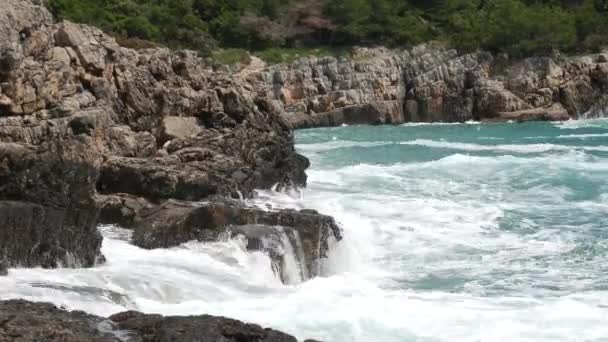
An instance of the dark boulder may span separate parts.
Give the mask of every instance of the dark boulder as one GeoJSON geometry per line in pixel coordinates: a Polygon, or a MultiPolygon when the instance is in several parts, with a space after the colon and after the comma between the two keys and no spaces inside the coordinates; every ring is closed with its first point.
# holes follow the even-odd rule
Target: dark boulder
{"type": "Polygon", "coordinates": [[[232,235],[244,235],[248,240],[248,248],[268,252],[275,262],[274,267],[285,282],[288,270],[282,269],[286,264],[286,257],[292,257],[300,265],[301,281],[322,274],[322,259],[327,257],[331,242],[341,240],[341,231],[332,218],[310,210],[297,211],[289,210],[267,211],[232,202],[214,202],[199,204],[176,201],[167,201],[159,205],[142,210],[133,235],[133,243],[143,248],[165,248],[172,247],[191,240],[206,241],[214,241],[232,235]],[[292,250],[292,255],[286,255],[286,248],[292,250]]]}
{"type": "Polygon", "coordinates": [[[7,271],[8,265],[8,264],[4,259],[0,259],[0,276],[7,275],[8,273],[8,269],[7,271]]]}
{"type": "Polygon", "coordinates": [[[117,327],[122,330],[132,331],[140,337],[139,341],[146,342],[165,341],[204,342],[298,342],[294,337],[272,329],[266,329],[254,324],[248,324],[232,319],[206,315],[185,317],[149,315],[131,311],[118,314],[110,317],[113,322],[117,323],[117,327]]]}
{"type": "Polygon", "coordinates": [[[0,301],[0,342],[60,341],[65,342],[122,342],[126,341],[137,342],[168,342],[172,341],[193,342],[298,342],[294,337],[272,329],[263,328],[258,325],[245,323],[228,318],[205,315],[181,317],[175,316],[165,317],[158,315],[150,315],[132,311],[120,313],[107,318],[90,315],[79,311],[68,311],[47,303],[33,303],[22,300],[0,301]]]}
{"type": "Polygon", "coordinates": [[[113,342],[120,341],[117,336],[109,332],[102,332],[104,326],[113,326],[106,319],[77,311],[68,312],[48,303],[33,303],[22,300],[10,300],[8,301],[0,301],[0,342],[60,341],[65,342],[80,342],[84,341],[99,342],[113,342]]]}
{"type": "Polygon", "coordinates": [[[100,213],[98,223],[103,224],[113,224],[118,225],[124,228],[132,228],[135,224],[141,220],[140,214],[146,207],[147,209],[155,205],[143,198],[127,194],[119,194],[105,195],[97,195],[98,202],[97,204],[100,209],[100,213]]]}
{"type": "Polygon", "coordinates": [[[72,139],[58,140],[35,146],[12,143],[0,143],[0,199],[11,199],[32,202],[53,207],[70,208],[94,208],[95,182],[98,176],[101,159],[89,137],[83,136],[82,139],[72,139]]]}
{"type": "Polygon", "coordinates": [[[98,261],[103,260],[100,250],[102,238],[96,228],[98,210],[95,206],[95,182],[98,173],[99,157],[91,147],[90,141],[86,139],[75,139],[42,144],[37,146],[20,145],[12,143],[0,143],[0,258],[4,258],[9,266],[45,267],[68,266],[92,266],[98,261]]]}
{"type": "Polygon", "coordinates": [[[98,209],[76,209],[54,208],[26,202],[8,201],[0,201],[0,257],[6,258],[9,267],[32,267],[39,266],[50,268],[59,266],[70,267],[90,267],[103,260],[100,252],[102,237],[96,228],[98,209]]]}

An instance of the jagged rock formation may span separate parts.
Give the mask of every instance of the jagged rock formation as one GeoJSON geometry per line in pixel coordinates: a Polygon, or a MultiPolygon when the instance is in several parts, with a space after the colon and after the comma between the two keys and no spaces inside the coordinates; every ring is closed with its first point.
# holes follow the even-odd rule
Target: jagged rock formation
{"type": "Polygon", "coordinates": [[[275,270],[285,282],[296,283],[322,274],[321,258],[327,258],[330,242],[341,240],[341,232],[332,217],[321,215],[313,210],[295,211],[291,210],[268,211],[246,206],[233,201],[212,202],[194,205],[188,202],[168,201],[158,206],[149,206],[138,213],[141,217],[136,224],[133,239],[134,244],[144,248],[166,248],[176,246],[189,240],[214,241],[234,235],[242,235],[248,240],[247,249],[252,250],[264,251],[270,254],[275,270]],[[294,270],[288,268],[295,266],[300,274],[296,279],[287,279],[294,270]],[[297,265],[289,265],[288,258],[294,258],[297,265]]]}
{"type": "MultiPolygon", "coordinates": [[[[292,128],[267,100],[256,95],[250,85],[239,77],[211,70],[191,51],[174,52],[160,48],[138,51],[121,47],[111,38],[95,28],[68,22],[56,23],[46,9],[33,0],[6,0],[0,10],[0,253],[1,273],[8,266],[91,266],[104,260],[100,253],[101,237],[95,226],[100,222],[134,226],[142,208],[149,210],[168,200],[197,201],[209,198],[247,197],[257,188],[304,186],[308,159],[294,152],[292,128]]],[[[308,256],[307,263],[323,256],[316,252],[308,256]]],[[[146,223],[157,224],[149,217],[146,223]]],[[[182,227],[194,231],[196,227],[182,227]]]]}
{"type": "Polygon", "coordinates": [[[206,315],[183,317],[163,317],[159,315],[150,315],[131,311],[117,314],[107,318],[98,317],[77,311],[70,312],[58,308],[51,304],[30,302],[18,300],[0,302],[0,342],[54,341],[77,342],[85,341],[96,342],[125,342],[179,341],[188,342],[202,341],[209,342],[298,342],[294,337],[278,331],[226,318],[206,315]]]}
{"type": "Polygon", "coordinates": [[[521,60],[512,60],[503,55],[495,56],[485,51],[461,55],[454,50],[422,45],[409,50],[356,49],[352,59],[327,57],[321,58],[313,57],[303,58],[290,65],[271,66],[262,71],[248,75],[248,79],[259,95],[268,99],[276,111],[283,113],[292,125],[299,128],[364,123],[371,124],[438,121],[451,122],[474,120],[500,121],[513,120],[563,120],[585,116],[596,116],[605,109],[608,78],[608,53],[568,58],[558,57],[538,57],[521,60]]]}
{"type": "Polygon", "coordinates": [[[153,203],[132,195],[120,194],[103,196],[100,223],[118,223],[123,227],[134,229],[132,243],[140,247],[148,249],[175,247],[187,241],[196,240],[204,242],[221,240],[239,235],[247,239],[247,250],[266,252],[270,255],[274,271],[287,283],[297,283],[324,274],[322,259],[327,258],[331,243],[342,239],[342,232],[332,217],[322,215],[313,210],[264,210],[233,200],[214,197],[203,203],[194,203],[186,201],[168,200],[161,203],[153,203]],[[295,279],[291,279],[294,271],[300,274],[295,279]],[[295,266],[298,270],[290,269],[295,266]]]}

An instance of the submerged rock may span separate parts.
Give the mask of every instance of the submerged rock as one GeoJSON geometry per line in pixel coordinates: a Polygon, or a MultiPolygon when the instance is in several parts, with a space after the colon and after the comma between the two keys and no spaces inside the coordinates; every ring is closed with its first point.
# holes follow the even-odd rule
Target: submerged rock
{"type": "Polygon", "coordinates": [[[302,281],[322,274],[322,259],[327,258],[331,242],[342,240],[341,231],[332,218],[310,210],[297,211],[293,210],[268,211],[247,207],[237,203],[215,202],[199,204],[175,201],[168,201],[159,205],[142,210],[134,231],[133,243],[143,248],[166,248],[176,246],[187,241],[196,240],[205,242],[218,240],[233,235],[244,235],[248,240],[248,249],[267,252],[271,257],[275,269],[284,281],[290,283],[302,281]],[[299,268],[294,272],[293,267],[299,268]]]}
{"type": "Polygon", "coordinates": [[[46,303],[33,303],[21,300],[11,300],[9,301],[0,301],[0,341],[22,342],[31,341],[53,341],[76,342],[86,341],[97,342],[131,342],[173,341],[194,342],[200,341],[211,342],[298,342],[294,337],[278,331],[226,318],[206,315],[181,317],[175,316],[165,317],[158,315],[150,315],[132,311],[117,314],[108,318],[104,318],[77,311],[68,311],[46,303]]]}

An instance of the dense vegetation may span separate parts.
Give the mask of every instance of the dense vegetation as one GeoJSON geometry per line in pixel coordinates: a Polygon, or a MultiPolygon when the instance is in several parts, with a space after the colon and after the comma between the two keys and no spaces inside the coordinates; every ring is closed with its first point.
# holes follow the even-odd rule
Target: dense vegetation
{"type": "Polygon", "coordinates": [[[231,48],[224,54],[234,59],[234,48],[262,51],[260,55],[271,61],[284,61],[287,49],[314,47],[318,51],[329,51],[337,47],[358,44],[381,44],[391,46],[408,46],[431,40],[438,41],[465,51],[481,48],[516,55],[545,54],[557,49],[569,52],[598,50],[608,43],[608,0],[603,0],[46,0],[50,9],[58,17],[95,25],[118,37],[126,44],[146,46],[148,41],[179,48],[191,48],[208,55],[218,48],[231,48]]]}

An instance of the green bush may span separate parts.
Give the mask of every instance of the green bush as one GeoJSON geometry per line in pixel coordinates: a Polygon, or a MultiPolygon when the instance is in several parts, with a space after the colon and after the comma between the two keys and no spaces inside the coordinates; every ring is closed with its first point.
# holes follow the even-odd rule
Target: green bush
{"type": "Polygon", "coordinates": [[[318,56],[316,57],[331,56],[337,57],[346,56],[350,56],[350,49],[341,47],[327,47],[305,48],[277,48],[275,47],[255,52],[255,55],[269,64],[292,63],[299,58],[309,56],[318,56]]]}
{"type": "Polygon", "coordinates": [[[233,65],[239,63],[244,64],[248,64],[251,60],[248,51],[243,49],[230,48],[228,49],[223,49],[212,52],[211,56],[214,62],[220,64],[233,65]]]}
{"type": "Polygon", "coordinates": [[[58,18],[95,25],[126,42],[151,41],[174,48],[190,48],[208,56],[219,47],[224,48],[216,59],[230,61],[240,60],[242,54],[230,49],[248,49],[270,63],[285,63],[307,54],[334,54],[324,44],[339,48],[355,45],[381,45],[405,47],[432,40],[441,42],[464,51],[483,49],[520,56],[551,53],[555,49],[566,51],[597,51],[608,44],[608,2],[601,0],[46,0],[49,7],[58,18]]]}

